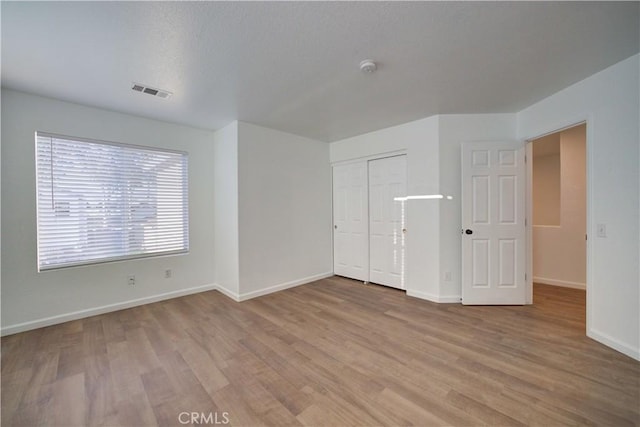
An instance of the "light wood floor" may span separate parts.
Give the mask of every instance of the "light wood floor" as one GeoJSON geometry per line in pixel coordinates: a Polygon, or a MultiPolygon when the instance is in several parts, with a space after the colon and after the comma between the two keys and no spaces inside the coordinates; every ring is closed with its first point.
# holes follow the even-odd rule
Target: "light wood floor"
{"type": "Polygon", "coordinates": [[[335,277],[238,304],[214,291],[139,307],[2,338],[2,425],[180,425],[180,412],[212,413],[221,424],[225,411],[232,425],[309,425],[318,426],[377,425],[464,426],[489,425],[632,425],[640,423],[640,363],[585,337],[584,291],[537,285],[533,307],[465,307],[455,304],[439,305],[408,297],[399,291],[335,277]]]}

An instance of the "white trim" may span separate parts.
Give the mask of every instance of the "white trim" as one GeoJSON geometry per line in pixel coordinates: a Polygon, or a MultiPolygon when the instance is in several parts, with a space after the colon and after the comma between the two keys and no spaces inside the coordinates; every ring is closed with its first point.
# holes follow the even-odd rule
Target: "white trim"
{"type": "Polygon", "coordinates": [[[461,304],[461,295],[454,295],[442,296],[428,293],[420,291],[410,290],[406,291],[407,296],[413,297],[426,300],[437,303],[456,303],[461,304]]]}
{"type": "Polygon", "coordinates": [[[532,141],[528,140],[525,143],[525,161],[526,177],[525,204],[526,214],[525,223],[526,241],[525,245],[526,251],[525,258],[526,262],[525,271],[525,304],[529,305],[533,304],[533,215],[533,190],[532,186],[533,178],[533,148],[532,141]]]}
{"type": "Polygon", "coordinates": [[[331,166],[337,166],[349,164],[362,162],[363,161],[367,162],[373,160],[377,160],[390,157],[394,157],[402,155],[407,155],[408,151],[405,147],[402,149],[394,150],[386,152],[377,153],[375,154],[341,160],[331,162],[331,166]]]}
{"type": "Polygon", "coordinates": [[[553,134],[562,132],[569,129],[585,124],[589,121],[591,114],[588,114],[587,117],[580,115],[579,117],[567,120],[561,121],[558,125],[549,127],[553,130],[540,131],[533,136],[524,139],[527,141],[533,141],[553,134]]]}
{"type": "Polygon", "coordinates": [[[4,336],[35,329],[53,325],[97,315],[121,310],[160,301],[192,294],[219,289],[214,283],[200,286],[168,292],[151,296],[126,301],[73,312],[44,318],[17,324],[2,327],[0,331],[0,335],[4,336]]]}
{"type": "Polygon", "coordinates": [[[326,272],[324,273],[287,282],[243,294],[238,294],[229,290],[222,286],[214,283],[190,288],[173,291],[151,296],[107,305],[39,319],[22,323],[2,327],[0,330],[0,336],[5,336],[40,328],[98,315],[165,300],[212,290],[216,290],[237,302],[243,301],[260,296],[276,292],[322,279],[333,276],[333,272],[326,272]]]}
{"type": "Polygon", "coordinates": [[[585,142],[586,156],[586,229],[587,236],[586,245],[586,328],[587,333],[591,329],[592,321],[592,314],[594,313],[592,293],[596,285],[593,280],[594,275],[595,257],[595,246],[593,243],[593,237],[596,233],[591,234],[594,208],[594,170],[594,157],[593,153],[595,145],[594,131],[596,124],[594,115],[591,113],[585,117],[584,121],[586,125],[586,138],[585,142]]]}
{"type": "Polygon", "coordinates": [[[587,336],[603,344],[632,358],[640,361],[640,348],[634,348],[626,344],[621,342],[614,338],[597,330],[592,329],[587,331],[587,336]]]}
{"type": "Polygon", "coordinates": [[[560,280],[541,277],[537,277],[533,276],[533,282],[548,285],[570,288],[586,290],[586,284],[584,283],[569,281],[560,280]]]}
{"type": "Polygon", "coordinates": [[[261,296],[269,294],[290,288],[305,284],[326,278],[333,276],[335,274],[331,271],[291,281],[275,285],[265,288],[238,295],[237,300],[234,293],[232,298],[239,302],[244,301],[261,296]]]}
{"type": "Polygon", "coordinates": [[[240,302],[240,298],[239,294],[228,289],[222,286],[223,285],[216,284],[216,289],[221,293],[227,297],[237,302],[240,302]]]}

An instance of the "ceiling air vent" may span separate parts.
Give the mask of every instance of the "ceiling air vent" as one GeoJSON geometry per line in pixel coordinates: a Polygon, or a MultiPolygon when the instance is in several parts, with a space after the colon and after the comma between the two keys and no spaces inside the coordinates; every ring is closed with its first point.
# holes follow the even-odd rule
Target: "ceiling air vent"
{"type": "Polygon", "coordinates": [[[133,83],[132,90],[165,99],[171,97],[172,93],[168,91],[147,86],[137,83],[133,83]]]}

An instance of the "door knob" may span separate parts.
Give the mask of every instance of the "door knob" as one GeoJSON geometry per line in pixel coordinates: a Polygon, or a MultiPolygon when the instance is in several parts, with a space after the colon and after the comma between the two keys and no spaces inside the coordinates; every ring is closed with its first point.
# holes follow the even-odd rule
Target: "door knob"
{"type": "Polygon", "coordinates": [[[465,232],[465,234],[469,235],[473,234],[473,230],[470,229],[466,229],[465,232]]]}
{"type": "Polygon", "coordinates": [[[334,229],[337,229],[339,227],[336,225],[334,225],[334,229]]]}
{"type": "Polygon", "coordinates": [[[406,227],[405,229],[404,227],[402,230],[403,233],[406,233],[407,231],[406,227]]]}

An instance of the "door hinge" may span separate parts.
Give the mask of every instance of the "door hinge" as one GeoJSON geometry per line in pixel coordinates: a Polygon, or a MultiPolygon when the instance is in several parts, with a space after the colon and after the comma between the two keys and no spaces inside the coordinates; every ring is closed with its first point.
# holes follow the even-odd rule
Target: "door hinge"
{"type": "Polygon", "coordinates": [[[527,157],[525,154],[524,159],[525,165],[527,162],[527,157]]]}
{"type": "Polygon", "coordinates": [[[525,228],[527,226],[528,222],[527,223],[527,218],[525,218],[524,222],[525,228]]]}
{"type": "Polygon", "coordinates": [[[527,275],[525,272],[525,283],[527,280],[527,275]]]}

